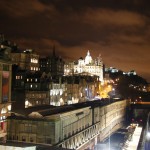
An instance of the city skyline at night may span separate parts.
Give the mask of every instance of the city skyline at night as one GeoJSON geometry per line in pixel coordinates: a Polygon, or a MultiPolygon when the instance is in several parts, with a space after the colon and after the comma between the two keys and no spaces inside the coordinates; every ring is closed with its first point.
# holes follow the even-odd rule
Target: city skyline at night
{"type": "Polygon", "coordinates": [[[0,2],[1,7],[0,14],[1,23],[0,26],[1,30],[0,32],[4,34],[8,40],[15,42],[21,49],[27,49],[29,48],[34,49],[41,55],[47,55],[51,53],[53,45],[55,45],[57,53],[67,60],[77,60],[80,56],[84,57],[87,51],[90,50],[92,56],[95,57],[101,54],[103,61],[106,66],[112,66],[125,71],[135,70],[137,74],[150,81],[149,60],[150,62],[149,53],[150,45],[149,41],[150,35],[150,27],[148,1],[136,0],[132,2],[127,0],[119,1],[118,0],[112,1],[92,1],[88,0],[78,1],[65,1],[67,0],[49,1],[45,0],[21,1],[13,0],[9,2],[2,0],[0,2]]]}

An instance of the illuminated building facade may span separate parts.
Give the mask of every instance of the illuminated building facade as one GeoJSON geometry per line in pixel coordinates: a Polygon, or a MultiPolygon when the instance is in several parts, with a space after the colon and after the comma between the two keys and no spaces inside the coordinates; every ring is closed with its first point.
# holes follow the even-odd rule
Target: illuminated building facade
{"type": "Polygon", "coordinates": [[[89,51],[88,51],[86,56],[84,60],[82,57],[77,61],[79,62],[70,62],[65,64],[64,74],[67,75],[82,73],[90,73],[91,75],[95,75],[99,76],[100,81],[103,81],[103,64],[102,60],[100,56],[98,57],[94,60],[92,58],[89,51]]]}
{"type": "Polygon", "coordinates": [[[26,108],[30,106],[41,105],[45,104],[49,105],[50,103],[50,95],[49,93],[50,91],[51,76],[48,72],[47,75],[45,72],[41,73],[42,72],[37,72],[33,73],[31,72],[26,74],[25,83],[25,106],[26,108]]]}
{"type": "Polygon", "coordinates": [[[24,114],[20,115],[14,114],[16,115],[8,117],[8,140],[13,141],[17,141],[22,142],[44,144],[53,145],[65,148],[72,149],[77,149],[81,150],[86,149],[93,149],[96,143],[102,141],[112,133],[122,127],[124,122],[126,118],[125,116],[126,114],[127,100],[122,100],[120,101],[106,102],[102,105],[101,101],[88,102],[80,104],[76,104],[67,106],[59,107],[50,106],[45,108],[41,107],[37,107],[26,110],[28,111],[24,114]]]}
{"type": "Polygon", "coordinates": [[[11,58],[12,64],[14,64],[18,65],[21,69],[33,71],[38,71],[39,69],[39,55],[35,53],[32,49],[28,49],[22,52],[12,52],[11,54],[11,58]]]}
{"type": "Polygon", "coordinates": [[[35,73],[26,75],[25,84],[25,107],[40,105],[46,104],[50,105],[59,106],[67,104],[73,104],[91,100],[96,96],[98,91],[99,91],[99,81],[97,76],[83,76],[79,75],[73,76],[56,76],[52,78],[50,74],[42,73],[42,75],[39,71],[39,73],[35,73]]]}
{"type": "Polygon", "coordinates": [[[8,48],[0,48],[0,141],[5,141],[6,133],[6,128],[7,124],[6,119],[8,115],[9,117],[9,111],[11,111],[11,84],[12,70],[12,66],[10,60],[10,49],[8,48]]]}
{"type": "Polygon", "coordinates": [[[50,86],[50,104],[56,106],[58,106],[66,104],[70,105],[71,104],[79,103],[91,100],[96,96],[98,91],[99,91],[99,80],[97,76],[79,75],[75,75],[73,76],[67,76],[59,77],[59,79],[55,80],[53,80],[50,86]]]}

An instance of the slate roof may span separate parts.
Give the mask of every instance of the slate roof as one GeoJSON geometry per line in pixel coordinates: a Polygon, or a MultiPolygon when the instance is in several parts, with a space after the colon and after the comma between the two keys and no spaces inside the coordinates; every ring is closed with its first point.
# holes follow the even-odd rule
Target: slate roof
{"type": "Polygon", "coordinates": [[[48,116],[60,113],[63,113],[75,110],[80,109],[87,107],[91,107],[92,108],[97,107],[104,106],[108,104],[112,103],[117,100],[102,99],[102,100],[89,101],[81,103],[74,104],[70,105],[56,106],[48,105],[44,105],[33,107],[26,108],[22,110],[19,110],[13,113],[15,114],[7,118],[9,119],[13,118],[18,119],[31,119],[28,115],[34,112],[35,112],[41,115],[42,116],[43,116],[43,118],[41,117],[42,118],[32,118],[33,120],[36,119],[34,120],[40,119],[40,120],[42,119],[43,121],[44,117],[48,116]]]}

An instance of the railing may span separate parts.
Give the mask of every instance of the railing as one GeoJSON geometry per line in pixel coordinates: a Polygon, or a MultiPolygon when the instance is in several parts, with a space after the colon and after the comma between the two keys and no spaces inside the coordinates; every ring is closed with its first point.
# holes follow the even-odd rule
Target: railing
{"type": "Polygon", "coordinates": [[[115,120],[110,123],[109,126],[105,126],[105,127],[103,130],[101,127],[101,121],[100,121],[89,127],[83,130],[78,133],[76,133],[76,134],[69,137],[61,142],[57,144],[56,145],[56,146],[70,149],[74,149],[79,150],[83,146],[93,139],[97,137],[97,136],[101,134],[102,138],[106,138],[106,136],[108,136],[110,132],[112,132],[117,129],[116,126],[122,122],[121,116],[120,118],[117,118],[117,121],[115,120]],[[110,128],[111,125],[111,130],[110,128]]]}

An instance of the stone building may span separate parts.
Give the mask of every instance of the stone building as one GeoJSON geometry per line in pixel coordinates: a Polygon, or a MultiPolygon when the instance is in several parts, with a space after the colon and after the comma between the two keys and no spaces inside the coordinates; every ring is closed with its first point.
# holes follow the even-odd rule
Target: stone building
{"type": "Polygon", "coordinates": [[[28,50],[20,51],[13,51],[11,54],[11,58],[12,64],[18,65],[20,68],[20,69],[24,70],[37,71],[39,70],[39,55],[34,52],[34,50],[30,49],[26,49],[28,50]]]}
{"type": "Polygon", "coordinates": [[[50,73],[32,72],[26,72],[22,71],[18,71],[16,74],[15,81],[14,85],[16,89],[20,89],[20,90],[19,95],[22,90],[21,89],[24,89],[24,95],[22,98],[22,100],[24,96],[24,101],[25,107],[47,104],[50,105],[58,106],[67,104],[71,104],[83,102],[88,100],[92,100],[97,94],[99,90],[99,78],[96,76],[85,75],[81,74],[73,76],[58,76],[52,77],[50,73]]]}
{"type": "Polygon", "coordinates": [[[46,74],[45,72],[41,73],[43,72],[39,72],[31,73],[33,72],[29,72],[26,74],[25,83],[25,107],[33,106],[37,105],[41,105],[45,104],[49,105],[50,103],[50,85],[52,81],[51,81],[52,79],[50,73],[48,73],[46,74]]]}
{"type": "Polygon", "coordinates": [[[70,106],[45,109],[37,111],[29,111],[32,113],[29,113],[26,117],[24,116],[12,116],[8,118],[8,140],[12,140],[19,141],[38,143],[49,144],[53,145],[58,143],[77,133],[86,128],[92,124],[92,114],[89,106],[81,109],[75,108],[73,108],[70,104],[70,106]]]}
{"type": "Polygon", "coordinates": [[[0,49],[0,141],[1,141],[5,140],[6,132],[6,128],[7,124],[6,119],[10,114],[9,112],[11,111],[11,85],[12,69],[12,65],[10,59],[10,55],[11,49],[2,46],[0,49]]]}
{"type": "Polygon", "coordinates": [[[17,141],[21,142],[45,144],[52,145],[56,145],[60,147],[72,149],[83,149],[82,146],[86,149],[90,146],[93,140],[93,145],[103,140],[119,128],[122,127],[126,117],[125,118],[126,112],[127,102],[126,100],[116,101],[109,101],[105,100],[104,102],[100,101],[86,102],[87,103],[69,105],[65,106],[56,107],[48,106],[44,108],[42,107],[35,107],[26,109],[23,113],[16,114],[8,118],[8,140],[13,141],[17,141]]]}
{"type": "Polygon", "coordinates": [[[65,63],[64,70],[64,74],[67,75],[82,73],[90,73],[88,74],[99,76],[99,80],[102,81],[103,81],[103,65],[102,58],[100,56],[95,59],[92,59],[92,58],[89,51],[88,51],[86,56],[84,60],[82,57],[76,62],[73,62],[65,63]]]}
{"type": "Polygon", "coordinates": [[[56,55],[55,52],[55,48],[53,48],[53,52],[52,55],[48,56],[49,57],[40,58],[39,65],[41,73],[42,72],[50,73],[48,72],[50,72],[52,76],[60,76],[64,75],[64,61],[61,57],[56,55]]]}
{"type": "Polygon", "coordinates": [[[60,76],[52,80],[50,87],[50,104],[53,105],[58,106],[66,104],[72,104],[79,103],[91,100],[96,96],[99,91],[99,79],[97,76],[93,76],[80,74],[72,76],[64,76],[60,77],[60,76]]]}

